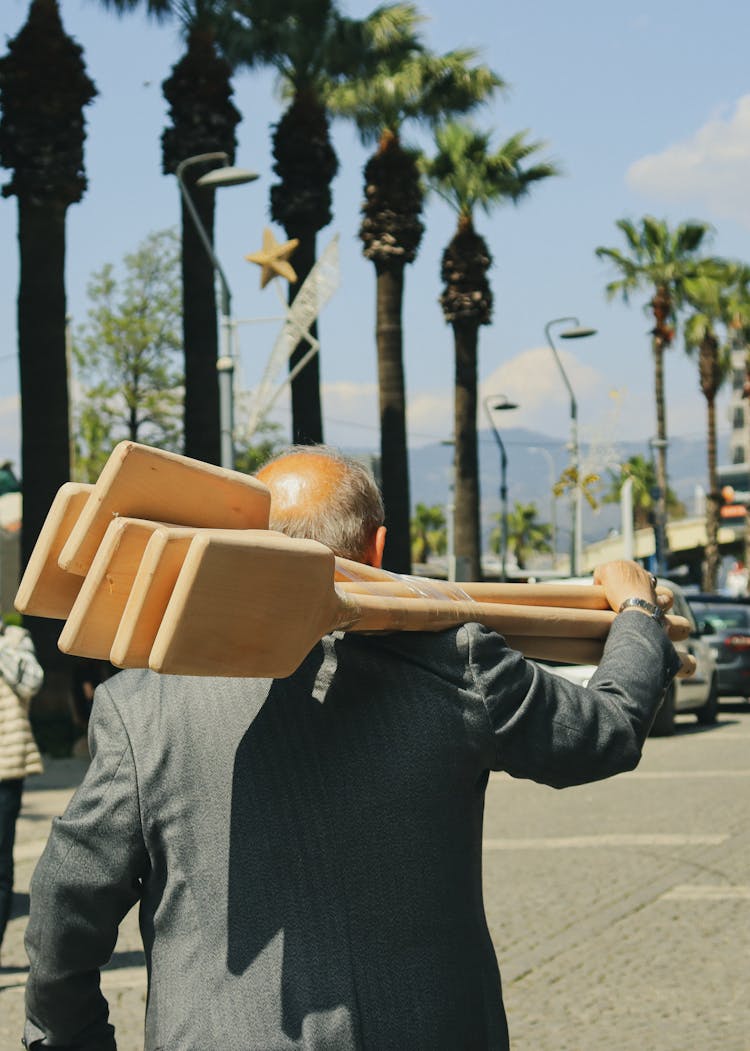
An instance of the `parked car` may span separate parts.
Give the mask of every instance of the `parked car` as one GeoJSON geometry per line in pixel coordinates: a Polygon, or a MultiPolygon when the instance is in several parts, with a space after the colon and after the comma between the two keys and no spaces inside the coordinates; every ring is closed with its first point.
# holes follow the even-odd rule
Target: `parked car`
{"type": "MultiPolygon", "coordinates": [[[[716,660],[708,640],[701,634],[692,611],[679,585],[669,580],[660,579],[659,584],[668,587],[674,594],[673,613],[686,618],[692,624],[689,638],[675,644],[677,651],[690,653],[696,660],[696,673],[688,678],[674,679],[667,690],[651,731],[653,736],[665,736],[673,734],[675,729],[675,714],[680,713],[693,713],[701,724],[710,724],[717,721],[719,690],[716,660]]],[[[585,686],[596,670],[594,665],[580,666],[549,662],[538,662],[562,677],[585,686]]],[[[591,578],[576,578],[561,583],[591,583],[591,578]]]]}
{"type": "Polygon", "coordinates": [[[750,603],[727,596],[700,593],[686,596],[704,641],[710,646],[716,662],[719,696],[741,697],[746,700],[750,699],[750,603]]]}

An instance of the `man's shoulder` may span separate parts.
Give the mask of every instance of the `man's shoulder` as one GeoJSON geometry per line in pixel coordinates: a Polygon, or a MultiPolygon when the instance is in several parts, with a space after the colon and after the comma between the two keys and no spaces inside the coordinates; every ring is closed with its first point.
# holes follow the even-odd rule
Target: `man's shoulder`
{"type": "Polygon", "coordinates": [[[411,671],[420,672],[458,684],[472,678],[471,665],[481,649],[482,659],[499,660],[507,648],[502,637],[479,623],[465,623],[437,632],[397,632],[380,635],[345,635],[345,644],[354,659],[364,664],[370,663],[375,667],[384,661],[402,664],[411,671]]]}
{"type": "Polygon", "coordinates": [[[166,675],[143,669],[127,669],[117,673],[98,688],[95,699],[95,706],[100,693],[104,693],[126,726],[147,733],[156,723],[163,729],[165,724],[198,727],[205,721],[215,724],[219,711],[225,714],[237,709],[247,710],[255,697],[260,704],[268,692],[269,680],[166,675]]]}

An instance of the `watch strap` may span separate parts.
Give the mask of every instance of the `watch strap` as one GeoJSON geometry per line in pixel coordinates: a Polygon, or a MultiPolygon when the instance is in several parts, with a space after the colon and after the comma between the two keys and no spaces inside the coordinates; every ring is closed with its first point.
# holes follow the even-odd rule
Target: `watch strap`
{"type": "Polygon", "coordinates": [[[618,614],[630,608],[636,608],[642,610],[648,614],[659,623],[663,623],[665,615],[664,611],[660,606],[638,597],[631,597],[624,600],[618,610],[618,614]]]}

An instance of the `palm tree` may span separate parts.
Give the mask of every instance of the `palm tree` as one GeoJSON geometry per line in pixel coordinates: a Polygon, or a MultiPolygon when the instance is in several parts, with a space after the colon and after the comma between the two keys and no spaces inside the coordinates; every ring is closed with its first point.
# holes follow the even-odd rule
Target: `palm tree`
{"type": "MultiPolygon", "coordinates": [[[[68,206],[81,200],[87,186],[83,158],[85,131],[83,109],[96,96],[96,88],[86,73],[81,47],[66,35],[61,20],[57,0],[32,0],[27,20],[0,61],[0,163],[14,173],[3,189],[3,196],[17,196],[20,273],[18,301],[18,334],[21,406],[23,502],[22,563],[27,562],[56,491],[70,478],[65,284],[66,216],[68,206]]],[[[48,671],[64,668],[55,642],[59,627],[52,622],[30,618],[29,626],[41,661],[48,671]]]]}
{"type": "MultiPolygon", "coordinates": [[[[519,569],[525,569],[530,555],[552,551],[551,539],[552,533],[551,524],[537,521],[539,510],[534,502],[523,504],[516,501],[507,519],[507,535],[509,548],[513,553],[519,569]]],[[[501,547],[501,523],[493,529],[490,538],[490,548],[499,555],[501,547]]],[[[494,516],[500,521],[501,514],[494,516]]]]}
{"type": "Polygon", "coordinates": [[[646,215],[638,225],[627,219],[618,220],[616,224],[626,238],[627,252],[605,247],[596,248],[597,257],[611,261],[621,276],[606,285],[606,294],[610,298],[621,295],[626,304],[633,292],[646,291],[651,297],[648,306],[654,322],[651,332],[655,375],[654,383],[657,431],[657,485],[659,494],[655,511],[658,524],[664,523],[666,517],[665,496],[667,489],[667,469],[666,460],[667,432],[665,407],[663,354],[675,338],[677,314],[684,301],[685,280],[699,276],[704,263],[700,253],[711,229],[708,224],[700,222],[684,222],[672,230],[665,221],[646,215]]]}
{"type": "MultiPolygon", "coordinates": [[[[217,35],[228,26],[223,16],[224,0],[100,0],[104,7],[122,13],[142,7],[157,20],[172,17],[180,21],[187,48],[162,85],[172,122],[162,135],[163,172],[175,173],[180,161],[203,154],[222,152],[233,162],[236,145],[235,128],[241,117],[232,102],[231,67],[221,53],[217,35]]],[[[217,318],[214,269],[185,201],[181,199],[182,221],[183,342],[185,363],[184,450],[187,455],[212,463],[220,463],[220,417],[217,363],[218,351],[217,318]]],[[[184,171],[183,180],[211,244],[214,240],[214,194],[194,187],[197,179],[216,163],[192,165],[184,171]]]]}
{"type": "Polygon", "coordinates": [[[414,561],[418,563],[426,563],[431,554],[444,554],[447,547],[447,540],[446,523],[444,509],[439,505],[428,506],[422,503],[417,503],[411,525],[412,548],[414,561]]]}
{"type": "Polygon", "coordinates": [[[719,518],[722,501],[718,480],[715,401],[717,392],[730,371],[730,352],[729,337],[732,312],[728,292],[733,276],[728,268],[722,281],[719,276],[701,276],[685,280],[684,288],[686,301],[691,310],[685,324],[685,344],[688,355],[698,351],[699,382],[707,407],[707,439],[708,491],[706,501],[706,543],[702,585],[705,591],[716,591],[720,557],[718,541],[719,518]],[[719,337],[721,327],[725,330],[727,338],[722,342],[719,337]]]}
{"type": "MultiPolygon", "coordinates": [[[[628,480],[632,480],[632,496],[634,525],[636,529],[646,528],[653,524],[654,502],[654,491],[656,487],[656,470],[653,462],[639,454],[634,454],[621,464],[618,472],[608,468],[609,488],[602,498],[603,503],[621,503],[623,483],[628,480]]],[[[671,488],[668,488],[666,498],[667,511],[670,517],[676,517],[684,514],[684,506],[671,488]]]]}
{"type": "Polygon", "coordinates": [[[436,131],[437,155],[422,164],[429,184],[458,214],[457,231],[443,254],[441,273],[445,286],[440,301],[445,319],[453,328],[455,351],[455,542],[456,554],[468,559],[471,579],[480,579],[479,487],[476,418],[477,414],[477,351],[479,326],[491,323],[492,293],[486,275],[493,261],[486,243],[474,228],[474,212],[478,207],[488,214],[492,207],[507,200],[516,203],[527,194],[532,184],[557,173],[556,166],[548,162],[524,167],[524,161],[540,148],[540,143],[527,142],[525,131],[512,136],[494,152],[490,152],[490,135],[458,122],[449,122],[436,131]]]}
{"type": "Polygon", "coordinates": [[[425,51],[416,34],[421,18],[412,4],[399,4],[382,10],[368,23],[372,34],[371,63],[362,76],[349,78],[332,89],[327,100],[330,111],[354,120],[364,145],[377,145],[364,168],[364,190],[363,217],[359,233],[365,257],[373,262],[376,274],[376,335],[380,407],[381,481],[388,527],[387,567],[397,572],[410,572],[409,515],[410,507],[403,352],[402,310],[405,266],[416,259],[424,228],[421,218],[423,194],[416,152],[403,146],[402,129],[410,122],[434,127],[451,115],[466,113],[487,99],[503,83],[488,67],[475,64],[476,52],[470,50],[454,51],[438,57],[425,51]]]}
{"type": "MultiPolygon", "coordinates": [[[[229,5],[231,24],[225,40],[230,58],[237,65],[249,67],[267,65],[276,70],[282,93],[289,103],[273,132],[274,170],[280,181],[271,187],[271,217],[285,229],[287,237],[299,239],[293,262],[299,280],[289,286],[289,303],[293,301],[316,261],[316,234],[331,222],[331,183],[338,170],[338,161],[330,139],[326,92],[331,83],[360,66],[366,41],[362,22],[343,18],[333,0],[309,0],[304,5],[292,0],[231,0],[229,5]]],[[[294,443],[314,443],[323,441],[319,356],[315,354],[293,380],[291,386],[294,443]]],[[[309,343],[302,339],[289,359],[290,371],[308,353],[309,343]]],[[[310,333],[317,338],[317,329],[314,325],[310,333]]]]}

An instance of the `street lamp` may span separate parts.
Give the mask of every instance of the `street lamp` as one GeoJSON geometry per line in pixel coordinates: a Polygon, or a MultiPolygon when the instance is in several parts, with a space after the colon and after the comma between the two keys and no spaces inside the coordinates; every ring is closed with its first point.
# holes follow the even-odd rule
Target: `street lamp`
{"type": "MultiPolygon", "coordinates": [[[[654,573],[658,576],[665,575],[667,566],[666,506],[666,492],[662,492],[657,478],[656,485],[652,491],[653,507],[654,552],[654,573]]],[[[655,437],[651,437],[648,442],[650,450],[652,467],[656,476],[655,452],[668,449],[668,440],[655,437]]]]}
{"type": "Polygon", "coordinates": [[[507,578],[507,542],[508,538],[507,507],[507,458],[504,444],[492,416],[492,411],[503,411],[517,409],[518,405],[512,402],[503,395],[491,395],[484,398],[484,405],[487,416],[500,452],[500,502],[501,506],[500,515],[501,539],[501,567],[500,578],[503,583],[507,578]]]}
{"type": "Polygon", "coordinates": [[[560,333],[560,338],[569,339],[585,338],[596,334],[596,329],[581,326],[578,317],[563,317],[549,321],[545,327],[546,338],[566,387],[570,398],[571,434],[571,465],[575,484],[572,490],[571,503],[571,576],[577,576],[580,571],[582,544],[582,509],[581,502],[582,494],[580,482],[580,463],[578,433],[577,404],[574,393],[551,336],[551,328],[556,325],[570,323],[574,326],[560,333]]]}
{"type": "Polygon", "coordinates": [[[205,227],[201,220],[183,176],[188,167],[213,161],[221,162],[221,166],[207,172],[196,180],[196,185],[213,190],[221,187],[238,185],[254,181],[259,177],[257,173],[229,165],[228,155],[223,150],[188,157],[177,164],[176,173],[182,197],[220,283],[221,290],[220,309],[220,351],[217,364],[220,399],[221,452],[221,466],[234,468],[234,451],[233,434],[234,430],[233,377],[236,354],[234,334],[234,324],[231,318],[231,294],[225,273],[217,257],[205,227]]]}

